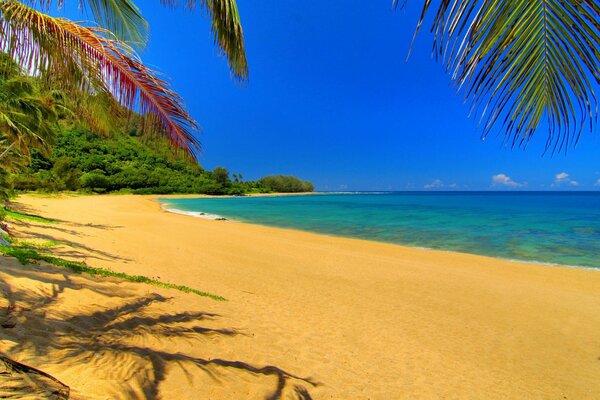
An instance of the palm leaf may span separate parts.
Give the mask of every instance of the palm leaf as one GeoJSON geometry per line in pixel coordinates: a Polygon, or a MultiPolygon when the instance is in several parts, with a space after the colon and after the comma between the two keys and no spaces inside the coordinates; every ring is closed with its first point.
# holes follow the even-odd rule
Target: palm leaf
{"type": "MultiPolygon", "coordinates": [[[[53,124],[58,119],[58,105],[52,98],[42,95],[32,78],[20,75],[16,75],[0,81],[0,142],[9,142],[6,146],[9,150],[13,148],[18,149],[27,156],[29,147],[43,148],[50,143],[54,135],[53,124]]],[[[3,150],[4,155],[7,150],[3,150]]]]}
{"type": "Polygon", "coordinates": [[[85,125],[94,132],[108,137],[112,132],[116,132],[123,126],[123,122],[127,120],[130,116],[122,106],[118,104],[115,98],[105,92],[91,94],[87,93],[82,93],[69,99],[69,107],[72,112],[69,117],[85,125]]]}
{"type": "MultiPolygon", "coordinates": [[[[215,42],[227,56],[230,68],[235,75],[242,79],[247,79],[248,75],[248,66],[245,51],[243,32],[238,9],[235,0],[188,0],[187,6],[193,9],[197,4],[209,12],[212,22],[212,31],[214,35],[215,42]]],[[[160,0],[165,5],[174,7],[178,4],[178,0],[160,0]]]]}
{"type": "MultiPolygon", "coordinates": [[[[478,113],[483,127],[483,138],[498,126],[513,146],[525,146],[545,119],[549,131],[546,148],[560,151],[576,144],[584,127],[593,130],[597,117],[598,103],[594,89],[600,81],[600,2],[596,0],[440,0],[437,4],[431,30],[434,36],[433,52],[442,61],[454,80],[470,102],[472,112],[478,113]]],[[[434,8],[431,0],[426,0],[415,34],[417,34],[426,16],[434,8]]]]}
{"type": "Polygon", "coordinates": [[[199,149],[199,144],[193,133],[197,128],[197,124],[186,111],[181,99],[176,93],[169,89],[167,83],[142,64],[131,48],[122,42],[110,36],[110,32],[100,28],[86,27],[62,18],[55,18],[42,13],[13,0],[1,0],[0,11],[2,23],[0,27],[0,46],[27,71],[40,74],[44,78],[55,83],[62,83],[68,86],[75,82],[79,83],[78,89],[93,93],[98,92],[109,93],[123,106],[143,115],[145,134],[160,134],[168,137],[175,146],[191,154],[195,149],[199,149]]]}
{"type": "MultiPolygon", "coordinates": [[[[142,47],[146,43],[147,37],[148,25],[146,21],[142,16],[138,7],[134,4],[132,0],[79,0],[79,8],[84,11],[89,10],[95,22],[100,26],[110,31],[119,39],[142,47]]],[[[53,0],[27,0],[31,4],[37,4],[44,9],[48,10],[54,2],[53,0]]],[[[56,0],[56,3],[59,8],[64,8],[64,0],[56,0]]]]}
{"type": "MultiPolygon", "coordinates": [[[[209,13],[212,23],[211,28],[215,38],[215,42],[228,58],[229,65],[234,75],[242,79],[248,79],[248,67],[245,52],[243,33],[238,9],[235,0],[188,0],[186,4],[188,8],[193,9],[198,5],[209,13]]],[[[146,43],[148,25],[141,15],[140,11],[132,0],[79,0],[80,8],[90,10],[94,20],[98,25],[112,32],[119,39],[137,45],[142,45],[146,43]]],[[[46,10],[53,4],[53,0],[29,0],[29,2],[38,4],[46,10]]],[[[161,0],[162,4],[172,7],[177,6],[178,0],[161,0]]],[[[64,0],[55,0],[59,8],[64,6],[64,0]]]]}

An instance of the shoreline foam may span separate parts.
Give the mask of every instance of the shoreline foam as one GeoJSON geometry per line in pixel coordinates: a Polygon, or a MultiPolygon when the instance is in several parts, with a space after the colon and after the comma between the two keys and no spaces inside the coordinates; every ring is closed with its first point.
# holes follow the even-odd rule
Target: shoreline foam
{"type": "Polygon", "coordinates": [[[168,207],[165,203],[161,205],[162,210],[175,214],[184,215],[196,218],[200,218],[208,220],[219,220],[234,221],[230,219],[217,214],[213,214],[200,211],[189,211],[172,208],[168,207]]]}

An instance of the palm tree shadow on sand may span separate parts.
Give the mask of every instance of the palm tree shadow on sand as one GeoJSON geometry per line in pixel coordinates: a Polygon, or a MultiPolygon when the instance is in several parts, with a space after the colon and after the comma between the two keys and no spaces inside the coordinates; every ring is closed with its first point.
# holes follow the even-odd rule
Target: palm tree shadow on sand
{"type": "Polygon", "coordinates": [[[119,383],[113,398],[141,398],[152,399],[160,397],[159,387],[168,377],[170,371],[177,367],[189,380],[201,372],[217,383],[222,383],[220,376],[234,373],[265,382],[265,377],[272,386],[263,397],[267,400],[290,398],[310,400],[309,388],[319,385],[314,379],[298,376],[273,365],[257,366],[247,362],[216,357],[205,358],[167,350],[174,341],[185,341],[196,348],[214,341],[222,341],[245,333],[233,329],[217,326],[221,315],[200,311],[165,314],[160,312],[160,305],[168,303],[172,300],[157,293],[142,294],[132,286],[110,279],[97,280],[83,275],[76,275],[52,266],[22,266],[16,260],[0,257],[0,295],[5,303],[0,303],[0,339],[15,343],[5,352],[9,355],[27,355],[23,365],[3,356],[5,369],[0,368],[0,388],[0,396],[11,398],[26,390],[43,398],[64,399],[69,398],[69,387],[38,369],[28,367],[39,357],[50,357],[53,365],[87,365],[92,372],[95,365],[101,365],[101,370],[108,374],[105,378],[119,383]],[[66,311],[57,305],[63,303],[71,291],[92,291],[95,303],[66,311]],[[35,283],[34,287],[18,285],[24,280],[35,283]],[[98,306],[98,300],[104,300],[106,305],[98,306]]]}

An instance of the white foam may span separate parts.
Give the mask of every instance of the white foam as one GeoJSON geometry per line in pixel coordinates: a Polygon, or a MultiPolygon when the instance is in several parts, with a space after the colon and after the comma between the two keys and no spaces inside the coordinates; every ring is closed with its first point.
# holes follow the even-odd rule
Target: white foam
{"type": "Polygon", "coordinates": [[[525,260],[509,258],[499,257],[493,257],[500,259],[509,261],[514,262],[529,264],[536,265],[554,267],[562,267],[580,269],[592,270],[596,271],[600,271],[600,268],[596,267],[582,266],[576,265],[562,264],[558,263],[546,262],[531,260],[525,260]]]}
{"type": "Polygon", "coordinates": [[[171,208],[166,207],[166,205],[162,205],[162,209],[165,211],[177,214],[190,216],[193,217],[211,220],[218,220],[220,219],[228,221],[234,221],[224,217],[220,215],[216,214],[207,213],[199,211],[187,211],[171,208]]]}

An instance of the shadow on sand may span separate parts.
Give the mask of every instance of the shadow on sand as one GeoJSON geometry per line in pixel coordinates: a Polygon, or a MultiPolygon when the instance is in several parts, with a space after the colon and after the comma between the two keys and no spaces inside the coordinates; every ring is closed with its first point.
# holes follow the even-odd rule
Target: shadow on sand
{"type": "MultiPolygon", "coordinates": [[[[191,343],[197,349],[211,341],[227,340],[243,333],[231,328],[219,326],[220,315],[203,311],[184,312],[165,314],[160,311],[161,306],[172,300],[154,292],[141,295],[137,287],[110,279],[95,279],[82,275],[73,274],[52,266],[22,266],[15,260],[0,256],[0,296],[4,303],[0,303],[0,339],[14,344],[5,352],[30,365],[36,363],[37,357],[51,357],[52,364],[65,365],[88,365],[91,370],[100,363],[114,375],[107,377],[121,383],[114,398],[159,398],[159,387],[173,368],[180,368],[186,376],[192,377],[199,373],[205,374],[217,383],[221,374],[240,373],[263,382],[265,377],[272,385],[263,397],[268,400],[287,398],[311,400],[309,389],[318,385],[313,379],[298,376],[273,365],[258,366],[244,361],[217,357],[206,358],[169,351],[169,343],[181,340],[191,343]],[[73,291],[85,291],[92,294],[94,302],[79,307],[59,307],[73,291]],[[23,281],[34,282],[34,287],[19,285],[23,281]],[[19,355],[27,355],[24,361],[19,355]]],[[[65,399],[69,396],[68,387],[40,371],[7,366],[0,374],[0,388],[0,397],[17,397],[25,388],[43,398],[65,399]]]]}
{"type": "MultiPolygon", "coordinates": [[[[60,244],[61,248],[57,250],[55,255],[63,257],[80,258],[92,258],[108,262],[115,261],[130,262],[131,260],[115,254],[113,254],[89,247],[85,243],[85,236],[80,232],[69,227],[84,226],[77,223],[59,220],[51,220],[57,222],[51,224],[33,220],[14,220],[10,223],[16,228],[17,238],[26,240],[33,239],[40,241],[50,241],[60,244]],[[23,232],[31,232],[33,228],[37,232],[33,235],[23,235],[23,232]],[[72,238],[68,240],[65,236],[72,238]]],[[[20,204],[12,204],[11,209],[34,217],[43,218],[36,214],[29,208],[20,204]]],[[[109,231],[121,228],[121,226],[115,225],[101,225],[92,223],[84,225],[98,230],[109,231]]]]}

